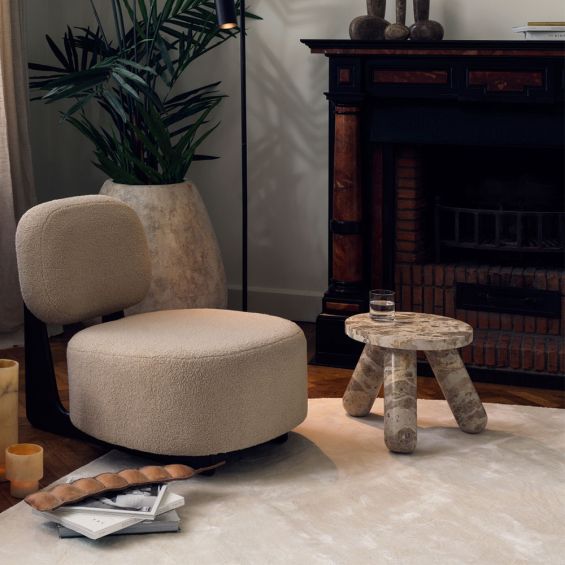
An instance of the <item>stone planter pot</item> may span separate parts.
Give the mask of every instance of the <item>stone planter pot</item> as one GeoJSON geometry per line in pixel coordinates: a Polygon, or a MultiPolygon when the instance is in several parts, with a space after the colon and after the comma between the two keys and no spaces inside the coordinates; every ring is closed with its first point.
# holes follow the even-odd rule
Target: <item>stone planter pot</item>
{"type": "Polygon", "coordinates": [[[142,302],[127,310],[128,314],[170,309],[199,308],[227,308],[227,288],[224,268],[217,240],[206,209],[196,186],[189,182],[167,185],[123,185],[107,180],[101,190],[101,194],[117,198],[132,207],[139,215],[147,236],[152,261],[152,283],[148,294],[142,302]]]}

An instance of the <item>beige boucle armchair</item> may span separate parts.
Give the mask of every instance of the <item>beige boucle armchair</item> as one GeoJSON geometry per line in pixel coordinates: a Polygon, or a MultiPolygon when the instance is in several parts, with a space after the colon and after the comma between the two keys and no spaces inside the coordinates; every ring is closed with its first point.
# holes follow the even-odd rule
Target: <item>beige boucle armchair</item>
{"type": "Polygon", "coordinates": [[[132,209],[116,199],[103,196],[85,196],[52,201],[35,207],[23,216],[17,228],[16,244],[21,288],[26,307],[26,385],[28,418],[36,426],[60,434],[86,434],[106,443],[148,453],[179,456],[207,456],[241,450],[282,436],[306,419],[307,405],[306,342],[302,331],[292,322],[266,315],[207,309],[161,311],[123,317],[123,310],[141,301],[150,286],[150,264],[146,240],[140,221],[132,209]],[[58,397],[45,324],[71,324],[102,315],[104,322],[79,331],[69,342],[67,352],[70,404],[68,414],[63,408],[58,397]]]}

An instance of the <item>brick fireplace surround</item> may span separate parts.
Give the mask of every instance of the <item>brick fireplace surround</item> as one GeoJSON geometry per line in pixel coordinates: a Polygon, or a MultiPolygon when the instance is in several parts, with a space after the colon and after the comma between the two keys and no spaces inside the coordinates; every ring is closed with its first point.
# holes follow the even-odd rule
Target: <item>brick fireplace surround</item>
{"type": "Polygon", "coordinates": [[[461,262],[454,263],[430,262],[425,233],[425,223],[428,218],[422,180],[422,161],[416,149],[401,147],[396,151],[395,168],[396,202],[395,255],[395,287],[398,293],[398,305],[401,310],[426,312],[460,319],[470,324],[476,330],[473,344],[463,349],[462,353],[465,363],[477,367],[510,369],[522,372],[540,372],[554,375],[565,372],[565,270],[530,267],[518,267],[461,262]],[[456,307],[456,288],[459,283],[526,289],[530,288],[560,292],[562,305],[560,319],[541,316],[462,309],[456,307]]]}
{"type": "MultiPolygon", "coordinates": [[[[492,152],[516,149],[516,161],[530,161],[529,151],[552,151],[557,161],[556,172],[563,169],[564,42],[482,42],[450,41],[431,43],[303,40],[315,52],[329,57],[330,87],[327,97],[330,103],[330,190],[329,286],[318,321],[316,360],[322,364],[354,366],[361,348],[343,336],[343,321],[349,316],[367,309],[367,293],[370,288],[395,287],[398,309],[439,314],[464,320],[475,328],[475,342],[461,352],[474,379],[559,388],[565,385],[565,217],[562,175],[550,174],[554,192],[552,205],[540,212],[533,203],[527,210],[551,220],[550,237],[541,237],[547,228],[537,227],[540,248],[524,248],[530,253],[490,252],[484,244],[483,219],[475,215],[475,235],[458,248],[443,250],[437,212],[439,197],[430,190],[429,169],[441,178],[444,148],[460,147],[463,153],[479,148],[492,152]],[[441,158],[429,163],[430,150],[441,158]]],[[[531,212],[516,215],[517,243],[527,240],[522,232],[531,221],[522,220],[531,212]]],[[[458,192],[457,177],[464,178],[467,172],[445,169],[454,190],[458,192]]],[[[496,220],[496,241],[509,236],[499,224],[507,221],[508,215],[496,220]]],[[[545,168],[545,162],[531,158],[531,176],[545,168]]],[[[486,179],[487,192],[497,192],[497,183],[486,179]]],[[[484,165],[478,157],[472,167],[479,171],[484,165]]],[[[512,193],[510,200],[521,200],[512,193]]]]}

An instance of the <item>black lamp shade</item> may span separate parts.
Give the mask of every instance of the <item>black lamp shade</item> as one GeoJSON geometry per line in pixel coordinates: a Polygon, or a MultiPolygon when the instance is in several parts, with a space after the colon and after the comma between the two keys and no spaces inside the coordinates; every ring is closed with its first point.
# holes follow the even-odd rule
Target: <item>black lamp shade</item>
{"type": "Polygon", "coordinates": [[[216,0],[216,5],[217,19],[219,27],[223,29],[231,29],[237,27],[237,21],[235,4],[234,0],[216,0]]]}

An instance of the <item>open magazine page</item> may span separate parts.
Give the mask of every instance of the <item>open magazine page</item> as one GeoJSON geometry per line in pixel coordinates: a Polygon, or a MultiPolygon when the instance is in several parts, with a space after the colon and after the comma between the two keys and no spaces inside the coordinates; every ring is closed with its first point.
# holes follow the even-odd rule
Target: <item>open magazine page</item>
{"type": "Polygon", "coordinates": [[[103,495],[87,499],[76,504],[68,505],[58,509],[62,512],[83,511],[113,515],[126,515],[146,519],[150,519],[155,517],[167,489],[167,485],[151,485],[144,487],[137,487],[116,493],[107,493],[103,495]]]}

